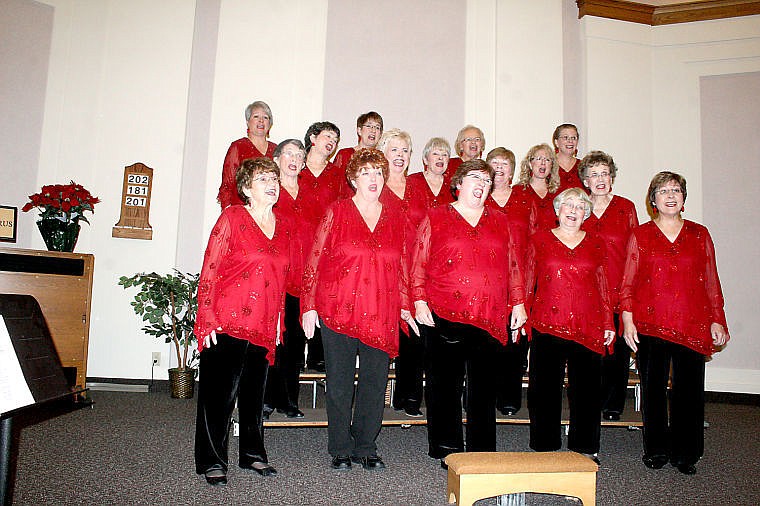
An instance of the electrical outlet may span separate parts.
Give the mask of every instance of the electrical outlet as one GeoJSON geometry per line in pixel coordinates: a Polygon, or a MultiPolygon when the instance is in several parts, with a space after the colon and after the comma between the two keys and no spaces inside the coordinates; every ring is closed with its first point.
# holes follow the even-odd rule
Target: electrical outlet
{"type": "Polygon", "coordinates": [[[161,359],[161,353],[159,352],[152,352],[152,366],[156,366],[160,365],[161,359]]]}

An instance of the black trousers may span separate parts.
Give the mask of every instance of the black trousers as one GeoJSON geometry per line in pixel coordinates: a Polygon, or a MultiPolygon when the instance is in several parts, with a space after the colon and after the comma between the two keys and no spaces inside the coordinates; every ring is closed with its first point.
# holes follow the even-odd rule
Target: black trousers
{"type": "Polygon", "coordinates": [[[501,358],[499,360],[500,366],[498,367],[499,373],[497,380],[497,407],[502,408],[510,407],[517,411],[521,408],[523,387],[523,377],[527,369],[527,359],[529,346],[529,342],[527,336],[521,336],[520,340],[515,344],[510,340],[500,351],[501,358]]]}
{"type": "Polygon", "coordinates": [[[413,334],[408,335],[400,329],[399,342],[399,355],[395,359],[395,368],[396,380],[393,401],[393,405],[395,409],[414,408],[420,408],[423,396],[423,373],[424,345],[421,337],[413,334]]]}
{"type": "Polygon", "coordinates": [[[300,386],[299,380],[300,374],[306,364],[304,355],[306,343],[306,337],[300,322],[300,298],[286,294],[284,322],[285,320],[285,331],[282,344],[277,347],[274,367],[270,368],[267,383],[265,398],[265,403],[273,408],[288,409],[298,409],[300,386]]]}
{"type": "Polygon", "coordinates": [[[621,414],[624,410],[627,393],[630,365],[631,351],[625,341],[619,334],[619,315],[614,313],[614,321],[616,336],[612,354],[605,354],[602,359],[601,389],[602,411],[621,414]]]}
{"type": "Polygon", "coordinates": [[[390,360],[387,353],[367,345],[357,339],[336,332],[329,328],[322,321],[321,325],[325,357],[326,377],[326,407],[328,422],[328,450],[331,456],[351,456],[360,458],[377,454],[376,438],[380,432],[385,404],[385,396],[390,360]],[[357,356],[359,357],[358,380],[354,390],[357,356]]]}
{"type": "Polygon", "coordinates": [[[563,386],[566,366],[568,379],[567,394],[570,412],[569,417],[568,450],[590,454],[599,452],[601,422],[600,417],[600,388],[601,356],[578,343],[533,330],[529,371],[528,403],[530,422],[530,447],[536,451],[555,451],[562,447],[561,423],[563,386]]]}
{"type": "Polygon", "coordinates": [[[325,361],[325,357],[322,336],[320,328],[316,328],[314,335],[311,339],[308,340],[307,346],[308,350],[307,357],[307,364],[310,369],[318,369],[325,361]]]}
{"type": "Polygon", "coordinates": [[[499,366],[497,358],[502,345],[486,331],[471,325],[448,321],[433,314],[435,327],[420,326],[425,342],[426,403],[429,455],[434,458],[443,458],[450,453],[466,451],[496,451],[496,373],[499,366]],[[466,408],[467,421],[465,446],[462,427],[462,388],[466,388],[467,399],[466,408]]]}
{"type": "Polygon", "coordinates": [[[654,337],[639,334],[638,362],[641,379],[644,453],[648,456],[668,456],[673,464],[695,464],[704,453],[704,396],[705,356],[684,346],[654,337]],[[668,407],[668,380],[672,364],[670,400],[668,407]]]}
{"type": "Polygon", "coordinates": [[[200,380],[198,394],[195,445],[195,458],[196,472],[202,474],[217,464],[226,472],[228,468],[228,446],[230,419],[237,399],[240,431],[239,444],[239,462],[241,466],[248,466],[257,461],[268,462],[263,439],[262,406],[268,368],[267,349],[224,334],[217,334],[217,344],[203,350],[200,355],[200,380]]]}

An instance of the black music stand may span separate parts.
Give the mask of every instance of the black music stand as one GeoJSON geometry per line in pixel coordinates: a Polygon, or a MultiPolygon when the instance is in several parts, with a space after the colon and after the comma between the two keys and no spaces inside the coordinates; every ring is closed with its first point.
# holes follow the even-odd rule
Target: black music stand
{"type": "Polygon", "coordinates": [[[0,414],[0,505],[10,504],[12,498],[9,493],[11,481],[10,470],[12,443],[12,420],[13,416],[33,406],[79,394],[82,390],[72,390],[65,377],[61,362],[53,342],[43,314],[36,299],[29,295],[0,294],[0,314],[4,319],[24,377],[34,400],[33,404],[0,414]]]}

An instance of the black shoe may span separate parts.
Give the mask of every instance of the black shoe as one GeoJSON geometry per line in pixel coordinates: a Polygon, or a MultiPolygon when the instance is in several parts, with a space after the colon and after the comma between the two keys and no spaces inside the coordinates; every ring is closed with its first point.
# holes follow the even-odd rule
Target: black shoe
{"type": "Polygon", "coordinates": [[[668,457],[664,455],[656,455],[650,456],[644,455],[642,459],[647,468],[654,469],[659,469],[663,468],[668,461],[668,457]]]}
{"type": "Polygon", "coordinates": [[[333,457],[331,465],[332,469],[339,470],[350,470],[352,466],[350,458],[346,456],[342,456],[338,455],[333,457]]]}
{"type": "Polygon", "coordinates": [[[268,476],[273,476],[278,474],[276,469],[268,463],[260,461],[255,461],[248,465],[240,464],[239,467],[246,470],[252,470],[258,473],[259,475],[267,477],[268,476]]]}
{"type": "Polygon", "coordinates": [[[512,406],[504,406],[497,409],[505,416],[514,416],[519,410],[516,408],[512,406]]]}
{"type": "Polygon", "coordinates": [[[601,466],[601,463],[599,459],[597,454],[582,453],[584,456],[592,460],[597,466],[601,466]]]}
{"type": "Polygon", "coordinates": [[[419,418],[423,416],[423,414],[419,408],[420,407],[416,407],[408,406],[404,410],[406,415],[410,417],[419,418]]]}
{"type": "Polygon", "coordinates": [[[296,407],[288,407],[290,408],[282,409],[278,408],[277,411],[279,413],[284,413],[287,418],[304,418],[305,414],[296,407]]]}
{"type": "Polygon", "coordinates": [[[620,413],[613,411],[604,411],[603,413],[603,417],[605,420],[612,421],[620,421],[621,417],[620,413]]]}
{"type": "Polygon", "coordinates": [[[696,466],[692,464],[681,463],[674,466],[677,467],[678,471],[686,475],[692,475],[696,474],[696,466]]]}
{"type": "Polygon", "coordinates": [[[265,404],[263,407],[262,416],[263,420],[269,420],[271,414],[272,414],[274,410],[275,409],[270,406],[265,404]]]}
{"type": "Polygon", "coordinates": [[[323,361],[318,361],[318,362],[311,364],[308,365],[308,368],[313,370],[317,372],[325,372],[325,362],[323,361]]]}
{"type": "Polygon", "coordinates": [[[448,470],[448,466],[445,461],[445,458],[440,460],[440,465],[442,469],[447,470],[448,470]]]}
{"type": "Polygon", "coordinates": [[[386,466],[380,457],[376,455],[371,456],[361,457],[352,457],[351,459],[354,463],[361,464],[365,470],[372,470],[385,469],[386,466]]]}
{"type": "Polygon", "coordinates": [[[209,468],[204,474],[207,483],[213,486],[221,486],[227,484],[227,478],[226,473],[218,464],[209,468]]]}

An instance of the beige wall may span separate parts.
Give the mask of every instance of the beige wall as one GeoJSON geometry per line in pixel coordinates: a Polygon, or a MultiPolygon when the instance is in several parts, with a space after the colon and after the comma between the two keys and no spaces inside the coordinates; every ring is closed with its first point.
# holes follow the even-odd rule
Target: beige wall
{"type": "MultiPolygon", "coordinates": [[[[483,127],[489,146],[506,145],[520,158],[532,144],[549,141],[554,126],[565,121],[578,123],[582,132],[581,152],[601,147],[614,155],[621,169],[615,191],[635,200],[643,218],[642,194],[653,172],[667,167],[682,171],[689,181],[688,217],[700,222],[709,215],[710,200],[704,193],[699,84],[701,77],[760,71],[760,16],[656,28],[590,17],[574,22],[565,0],[450,0],[439,10],[434,2],[411,7],[413,16],[397,21],[410,11],[395,1],[372,12],[378,57],[361,58],[360,48],[348,47],[358,28],[347,24],[357,8],[344,0],[276,2],[241,0],[198,0],[73,2],[48,0],[43,3],[55,8],[36,185],[75,178],[102,198],[90,227],[85,227],[77,249],[97,255],[89,375],[122,378],[150,378],[150,351],[162,351],[165,366],[169,356],[169,347],[139,332],[140,322],[130,314],[129,294],[115,285],[119,276],[143,270],[199,269],[204,242],[219,212],[215,200],[222,160],[229,143],[245,134],[243,108],[252,100],[265,99],[274,111],[273,139],[302,136],[309,123],[326,117],[344,129],[344,145],[352,145],[354,117],[365,109],[377,106],[389,125],[411,130],[415,136],[415,164],[427,136],[440,133],[452,140],[459,126],[470,121],[483,127]],[[139,160],[156,169],[151,217],[153,241],[111,239],[111,228],[118,219],[122,168],[139,160]],[[373,76],[366,100],[358,96],[342,63],[352,63],[373,76]],[[441,113],[441,122],[430,126],[426,120],[441,113]],[[403,75],[392,72],[398,62],[403,75]],[[192,140],[202,134],[208,143],[192,140]]],[[[753,310],[731,304],[738,298],[733,285],[724,281],[736,355],[718,356],[708,368],[708,383],[724,390],[760,392],[760,365],[746,360],[758,354],[752,345],[753,329],[745,324],[753,310]],[[739,371],[754,378],[744,385],[734,380],[739,371]]],[[[723,273],[722,250],[733,247],[715,239],[723,273]]],[[[166,377],[164,367],[156,369],[156,377],[166,377]]],[[[43,247],[36,234],[32,246],[43,247]]],[[[755,270],[743,279],[756,280],[755,270]]]]}

